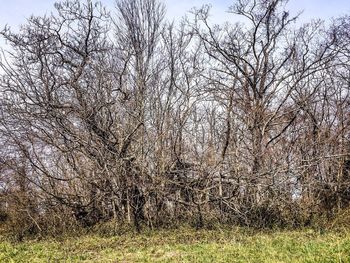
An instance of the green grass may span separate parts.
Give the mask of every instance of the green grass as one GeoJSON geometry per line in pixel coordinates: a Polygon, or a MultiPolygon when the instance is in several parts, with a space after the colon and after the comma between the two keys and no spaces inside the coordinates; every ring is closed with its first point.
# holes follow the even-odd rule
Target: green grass
{"type": "Polygon", "coordinates": [[[263,232],[254,233],[248,230],[241,229],[209,230],[196,230],[184,228],[177,230],[169,230],[153,231],[141,234],[134,234],[130,233],[125,235],[112,237],[103,237],[96,235],[91,235],[74,238],[54,239],[39,241],[28,241],[21,243],[11,243],[3,240],[0,244],[0,262],[350,262],[350,233],[345,231],[321,233],[312,230],[263,232]]]}

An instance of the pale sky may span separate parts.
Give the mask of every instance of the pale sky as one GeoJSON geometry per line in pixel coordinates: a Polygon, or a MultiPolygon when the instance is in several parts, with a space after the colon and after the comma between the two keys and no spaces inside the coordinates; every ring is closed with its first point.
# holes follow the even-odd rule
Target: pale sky
{"type": "MultiPolygon", "coordinates": [[[[23,24],[30,15],[41,15],[48,14],[52,11],[54,11],[54,4],[57,0],[0,0],[0,30],[2,30],[7,23],[15,32],[17,30],[19,25],[23,24]]],[[[313,18],[317,18],[330,19],[330,18],[342,15],[350,14],[350,0],[290,0],[288,4],[287,8],[292,14],[296,14],[300,11],[304,11],[299,20],[301,22],[306,22],[313,18]]],[[[192,7],[199,7],[206,4],[210,4],[212,6],[210,20],[214,23],[222,23],[226,21],[236,22],[238,18],[226,12],[228,9],[236,0],[159,0],[164,2],[167,8],[167,18],[171,20],[173,19],[178,20],[189,11],[192,7]]],[[[101,2],[111,10],[114,6],[115,0],[101,0],[101,2]]],[[[5,42],[0,36],[0,48],[6,48],[5,42]]]]}
{"type": "MultiPolygon", "coordinates": [[[[0,0],[0,30],[7,24],[13,29],[17,29],[20,24],[25,23],[26,19],[32,14],[38,15],[42,15],[46,13],[50,13],[54,9],[53,5],[56,0],[0,0]]],[[[300,22],[307,21],[312,18],[320,18],[329,19],[329,18],[341,15],[350,14],[350,0],[290,0],[287,9],[295,14],[299,11],[304,11],[300,18],[300,22]]],[[[232,17],[232,14],[227,13],[227,8],[233,4],[235,0],[163,0],[167,7],[167,17],[170,19],[179,19],[190,10],[194,6],[199,7],[205,4],[212,4],[211,18],[212,22],[219,23],[230,20],[235,21],[232,17]]],[[[114,0],[102,0],[101,2],[112,9],[114,5],[114,0]]],[[[3,43],[0,38],[0,46],[3,43]]]]}

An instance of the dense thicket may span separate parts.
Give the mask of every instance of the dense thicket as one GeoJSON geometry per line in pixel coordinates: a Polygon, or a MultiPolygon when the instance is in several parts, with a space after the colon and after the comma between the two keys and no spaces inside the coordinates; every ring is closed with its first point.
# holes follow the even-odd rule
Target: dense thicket
{"type": "Polygon", "coordinates": [[[118,0],[115,9],[108,13],[99,2],[70,0],[55,4],[56,12],[44,17],[30,17],[17,34],[6,27],[0,34],[10,46],[1,56],[0,177],[0,205],[2,222],[27,234],[71,227],[75,224],[91,226],[101,222],[133,223],[138,230],[143,224],[152,227],[194,222],[199,228],[209,221],[260,227],[273,226],[300,226],[311,224],[314,218],[323,215],[330,218],[336,213],[348,207],[350,199],[350,136],[349,132],[350,118],[350,62],[350,18],[346,16],[326,22],[318,20],[302,25],[284,9],[287,0],[237,0],[229,10],[235,23],[214,25],[208,21],[210,7],[195,8],[189,17],[176,24],[165,21],[165,6],[155,0],[118,0]]]}

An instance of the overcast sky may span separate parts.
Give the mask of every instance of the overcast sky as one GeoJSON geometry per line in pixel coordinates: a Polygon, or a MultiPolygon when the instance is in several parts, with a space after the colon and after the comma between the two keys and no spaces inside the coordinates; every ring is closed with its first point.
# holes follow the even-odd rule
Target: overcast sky
{"type": "MultiPolygon", "coordinates": [[[[32,14],[41,15],[50,12],[53,8],[53,4],[56,0],[0,0],[0,28],[2,28],[6,23],[15,29],[18,25],[22,23],[32,14]]],[[[305,11],[304,12],[300,20],[305,21],[309,19],[318,17],[327,19],[339,15],[350,14],[350,0],[289,0],[288,9],[295,13],[301,10],[305,11]]],[[[179,18],[194,6],[201,6],[205,4],[210,4],[213,6],[211,19],[215,22],[219,23],[226,20],[230,20],[230,15],[226,12],[228,7],[235,1],[233,0],[163,0],[167,7],[168,18],[179,18]]],[[[109,6],[113,7],[114,0],[102,0],[103,3],[109,6]]]]}

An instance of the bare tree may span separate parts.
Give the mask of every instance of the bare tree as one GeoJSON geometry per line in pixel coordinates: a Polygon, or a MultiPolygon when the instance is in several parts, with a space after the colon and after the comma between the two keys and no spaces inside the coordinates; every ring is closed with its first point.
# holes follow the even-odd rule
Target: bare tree
{"type": "Polygon", "coordinates": [[[11,48],[1,54],[0,108],[0,173],[0,219],[16,222],[17,217],[27,224],[22,233],[42,233],[51,228],[56,230],[81,225],[86,227],[112,220],[117,224],[132,223],[138,231],[144,223],[151,227],[188,222],[200,227],[210,220],[263,227],[275,225],[304,225],[312,222],[314,215],[325,213],[330,217],[349,206],[349,47],[349,18],[345,16],[332,21],[329,26],[319,19],[303,25],[297,24],[298,15],[292,16],[284,9],[287,0],[236,1],[229,10],[233,18],[240,17],[240,22],[234,24],[214,25],[209,22],[210,7],[193,10],[193,18],[185,18],[179,23],[165,21],[165,5],[155,0],[117,0],[115,10],[108,12],[99,2],[68,0],[55,4],[56,12],[44,17],[30,17],[17,34],[7,27],[0,32],[11,48]],[[51,215],[54,219],[51,225],[48,219],[51,215]]]}

